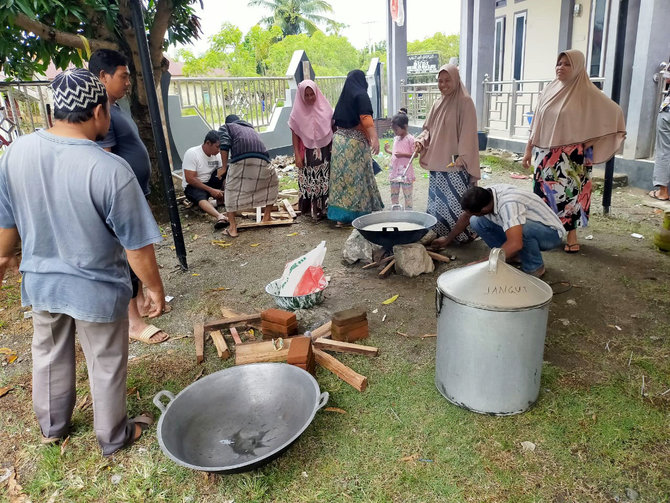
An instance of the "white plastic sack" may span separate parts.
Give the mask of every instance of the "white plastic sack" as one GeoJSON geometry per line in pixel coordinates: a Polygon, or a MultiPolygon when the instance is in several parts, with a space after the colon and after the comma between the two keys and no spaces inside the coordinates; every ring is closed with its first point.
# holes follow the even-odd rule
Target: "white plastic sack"
{"type": "Polygon", "coordinates": [[[294,296],[294,292],[308,268],[314,266],[321,266],[325,257],[326,251],[326,241],[322,241],[318,246],[306,254],[288,263],[285,268],[280,280],[280,290],[279,295],[284,296],[294,296]]]}

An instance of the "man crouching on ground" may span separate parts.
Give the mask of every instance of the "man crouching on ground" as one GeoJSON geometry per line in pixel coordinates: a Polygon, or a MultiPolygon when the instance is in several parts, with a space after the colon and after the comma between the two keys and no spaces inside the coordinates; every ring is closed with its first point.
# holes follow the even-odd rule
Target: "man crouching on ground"
{"type": "Polygon", "coordinates": [[[522,271],[537,277],[543,276],[545,272],[541,251],[555,248],[561,245],[566,232],[560,220],[547,204],[539,197],[532,193],[507,184],[497,184],[487,188],[473,187],[466,190],[461,199],[461,205],[464,211],[445,240],[439,243],[440,247],[444,247],[469,225],[491,248],[502,248],[509,262],[520,262],[522,271]]]}
{"type": "Polygon", "coordinates": [[[78,334],[86,360],[93,404],[95,433],[104,455],[109,455],[137,440],[150,419],[144,415],[129,421],[126,412],[126,386],[128,351],[128,330],[127,307],[132,293],[128,263],[147,287],[153,305],[150,317],[157,317],[164,309],[164,293],[152,244],[161,241],[161,235],[133,172],[125,161],[96,145],[95,141],[104,137],[111,121],[106,89],[89,70],[77,69],[61,73],[52,82],[55,124],[52,128],[19,137],[0,159],[0,280],[11,261],[18,238],[22,243],[22,304],[33,308],[33,405],[45,444],[67,437],[76,396],[75,330],[78,334]],[[40,204],[32,204],[39,193],[40,204]]]}
{"type": "Polygon", "coordinates": [[[221,162],[219,134],[214,129],[206,134],[203,144],[189,148],[184,155],[182,163],[182,171],[183,175],[182,186],[187,198],[208,214],[216,218],[214,229],[220,229],[225,227],[229,224],[227,217],[218,211],[209,201],[209,197],[216,199],[217,205],[222,207],[224,203],[223,185],[224,181],[224,174],[221,162]]]}

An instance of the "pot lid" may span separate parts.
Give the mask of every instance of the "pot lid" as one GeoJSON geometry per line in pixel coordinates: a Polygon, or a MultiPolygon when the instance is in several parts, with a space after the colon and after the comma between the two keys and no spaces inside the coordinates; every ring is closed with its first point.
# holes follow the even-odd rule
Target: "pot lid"
{"type": "Polygon", "coordinates": [[[437,282],[438,288],[443,294],[456,302],[470,306],[490,310],[506,311],[515,310],[525,310],[543,305],[550,301],[553,295],[551,287],[543,281],[530,275],[524,273],[506,264],[504,250],[495,247],[490,253],[489,260],[475,264],[448,271],[440,275],[437,282]]]}

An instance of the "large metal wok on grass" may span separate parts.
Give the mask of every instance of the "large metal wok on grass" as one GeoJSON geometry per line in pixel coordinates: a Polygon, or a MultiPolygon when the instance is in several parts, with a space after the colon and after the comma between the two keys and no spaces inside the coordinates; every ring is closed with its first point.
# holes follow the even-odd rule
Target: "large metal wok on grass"
{"type": "Polygon", "coordinates": [[[307,372],[297,367],[281,363],[258,363],[232,367],[212,374],[188,386],[175,397],[168,391],[161,391],[154,398],[154,403],[162,412],[157,431],[160,447],[167,456],[179,465],[196,470],[223,473],[235,473],[259,467],[280,455],[302,434],[312,421],[317,411],[325,405],[329,396],[327,392],[321,393],[316,380],[307,372]],[[160,400],[164,397],[171,399],[166,407],[160,400]]]}
{"type": "Polygon", "coordinates": [[[424,237],[437,222],[434,216],[423,212],[411,211],[397,211],[381,211],[362,216],[353,220],[352,225],[369,241],[385,248],[388,252],[392,252],[393,246],[417,242],[424,237]],[[399,223],[406,223],[413,224],[417,228],[404,231],[399,223]],[[365,229],[374,225],[376,230],[365,229]]]}

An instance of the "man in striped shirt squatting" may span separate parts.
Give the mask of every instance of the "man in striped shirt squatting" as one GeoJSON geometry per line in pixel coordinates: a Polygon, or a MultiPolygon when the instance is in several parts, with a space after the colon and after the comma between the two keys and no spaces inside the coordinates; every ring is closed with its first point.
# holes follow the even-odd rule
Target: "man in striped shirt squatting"
{"type": "Polygon", "coordinates": [[[560,220],[546,203],[537,195],[508,184],[496,184],[487,188],[471,187],[464,194],[461,200],[461,205],[464,211],[454,227],[447,237],[444,245],[448,244],[469,225],[491,248],[497,247],[503,249],[508,261],[520,263],[522,271],[537,277],[543,276],[545,272],[541,251],[548,250],[561,246],[566,232],[560,220]]]}

